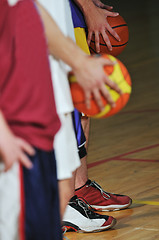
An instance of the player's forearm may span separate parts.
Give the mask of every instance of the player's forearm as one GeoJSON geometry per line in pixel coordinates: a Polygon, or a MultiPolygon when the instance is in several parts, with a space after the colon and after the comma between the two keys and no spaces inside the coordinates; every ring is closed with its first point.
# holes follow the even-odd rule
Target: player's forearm
{"type": "Polygon", "coordinates": [[[52,18],[44,8],[36,1],[37,5],[39,9],[40,15],[43,22],[48,43],[48,46],[51,56],[52,54],[55,58],[63,60],[64,62],[70,66],[74,70],[79,67],[80,63],[85,59],[85,53],[69,38],[64,36],[64,35],[60,30],[53,19],[52,18]]]}

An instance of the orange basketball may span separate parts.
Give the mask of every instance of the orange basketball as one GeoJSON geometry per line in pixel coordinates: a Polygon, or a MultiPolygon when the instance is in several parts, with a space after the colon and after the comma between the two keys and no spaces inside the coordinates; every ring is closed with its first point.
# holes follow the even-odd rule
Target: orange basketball
{"type": "Polygon", "coordinates": [[[87,115],[88,116],[96,118],[105,118],[113,115],[120,111],[126,104],[128,101],[131,91],[131,81],[130,76],[126,68],[122,62],[118,60],[114,57],[110,55],[103,55],[104,58],[108,58],[113,61],[117,60],[117,63],[113,66],[105,66],[104,69],[105,73],[108,75],[111,80],[118,84],[119,87],[122,91],[122,95],[119,94],[115,91],[106,85],[105,84],[106,87],[109,91],[116,105],[113,109],[105,98],[101,96],[104,106],[104,108],[101,112],[100,110],[94,99],[93,94],[91,97],[91,106],[88,110],[85,104],[85,98],[83,90],[80,85],[76,82],[75,76],[71,72],[69,75],[70,87],[73,101],[75,108],[76,108],[81,112],[87,115]]]}
{"type": "MultiPolygon", "coordinates": [[[[107,17],[108,22],[110,25],[116,32],[119,36],[121,40],[120,42],[117,40],[108,32],[107,33],[108,36],[112,45],[112,51],[109,51],[103,39],[102,35],[100,35],[100,53],[105,54],[105,53],[110,54],[114,56],[118,56],[124,49],[126,46],[128,42],[129,37],[129,33],[127,24],[123,18],[119,15],[115,17],[107,17]]],[[[90,51],[92,54],[96,53],[95,41],[95,37],[93,34],[92,39],[90,45],[90,51]]]]}

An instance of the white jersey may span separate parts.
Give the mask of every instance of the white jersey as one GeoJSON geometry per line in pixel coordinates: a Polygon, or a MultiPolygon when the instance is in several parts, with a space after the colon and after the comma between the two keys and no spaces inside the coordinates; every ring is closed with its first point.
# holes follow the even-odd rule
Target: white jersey
{"type": "MultiPolygon", "coordinates": [[[[61,127],[55,137],[54,143],[54,147],[57,164],[57,176],[59,180],[71,178],[72,176],[72,172],[76,170],[80,165],[80,161],[77,147],[77,143],[74,130],[73,128],[73,124],[72,120],[71,113],[74,109],[67,75],[71,68],[63,62],[57,60],[51,56],[49,58],[50,62],[52,78],[57,112],[60,118],[61,122],[61,127]]],[[[68,0],[38,0],[41,4],[48,12],[57,24],[65,36],[69,36],[71,38],[75,41],[73,24],[72,21],[70,6],[68,0]]]]}
{"type": "MultiPolygon", "coordinates": [[[[57,111],[59,114],[66,113],[73,111],[74,107],[73,108],[72,98],[70,93],[70,89],[68,80],[67,75],[70,70],[71,70],[70,67],[61,61],[59,61],[50,56],[50,61],[52,78],[53,82],[55,98],[56,102],[57,111]]],[[[68,0],[39,0],[39,1],[42,5],[48,12],[57,24],[62,32],[64,33],[64,35],[68,36],[74,40],[75,40],[74,34],[74,30],[72,20],[70,6],[68,0]]]]}

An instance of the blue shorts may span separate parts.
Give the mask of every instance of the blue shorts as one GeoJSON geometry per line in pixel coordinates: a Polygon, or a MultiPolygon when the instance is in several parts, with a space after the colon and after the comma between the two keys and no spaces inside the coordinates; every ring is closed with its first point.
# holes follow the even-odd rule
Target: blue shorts
{"type": "Polygon", "coordinates": [[[33,164],[33,168],[29,170],[23,167],[17,162],[6,172],[3,171],[4,167],[3,159],[1,159],[0,164],[0,234],[0,239],[5,240],[11,240],[15,239],[24,240],[62,240],[61,229],[59,209],[59,203],[57,182],[56,171],[56,164],[54,154],[53,152],[46,152],[35,148],[36,153],[33,157],[29,157],[33,164]]]}
{"type": "Polygon", "coordinates": [[[33,164],[33,169],[29,170],[25,168],[21,168],[22,172],[22,176],[24,189],[23,193],[24,201],[21,199],[23,204],[22,208],[24,212],[21,216],[21,226],[23,226],[24,232],[25,240],[61,240],[62,238],[61,233],[61,229],[59,209],[59,202],[57,182],[56,171],[56,163],[55,159],[54,152],[46,152],[36,149],[36,155],[30,158],[33,164]]]}

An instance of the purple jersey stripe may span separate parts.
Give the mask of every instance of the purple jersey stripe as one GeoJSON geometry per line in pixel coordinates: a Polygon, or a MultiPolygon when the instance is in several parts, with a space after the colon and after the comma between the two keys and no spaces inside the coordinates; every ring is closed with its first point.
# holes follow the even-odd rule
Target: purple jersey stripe
{"type": "Polygon", "coordinates": [[[85,20],[83,14],[76,4],[75,4],[73,0],[69,0],[71,9],[73,22],[74,26],[74,28],[80,27],[81,28],[86,28],[86,25],[85,20]]]}

